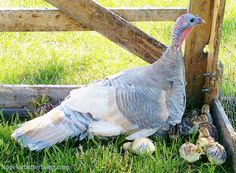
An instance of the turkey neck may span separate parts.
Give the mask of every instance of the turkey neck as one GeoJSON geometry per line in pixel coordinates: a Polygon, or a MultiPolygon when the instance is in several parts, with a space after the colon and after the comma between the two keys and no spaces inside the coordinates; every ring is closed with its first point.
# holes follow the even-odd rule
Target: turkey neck
{"type": "Polygon", "coordinates": [[[154,73],[153,77],[157,78],[157,80],[160,78],[164,78],[163,80],[167,79],[171,81],[178,79],[184,80],[185,76],[184,75],[184,64],[182,56],[181,49],[177,50],[175,46],[172,45],[168,47],[164,53],[161,58],[151,65],[152,72],[154,73]]]}

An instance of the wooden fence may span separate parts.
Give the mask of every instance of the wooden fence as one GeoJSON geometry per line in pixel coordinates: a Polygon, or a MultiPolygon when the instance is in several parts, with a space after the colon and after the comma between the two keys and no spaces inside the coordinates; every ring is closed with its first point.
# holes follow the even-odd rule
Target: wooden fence
{"type": "Polygon", "coordinates": [[[166,46],[133,25],[129,22],[152,21],[173,21],[179,16],[187,12],[195,14],[203,18],[207,23],[206,25],[198,26],[191,34],[186,41],[185,60],[187,87],[187,95],[190,101],[198,105],[204,103],[211,103],[213,99],[218,97],[219,93],[219,87],[221,76],[221,70],[218,64],[219,41],[221,25],[223,18],[225,4],[225,0],[199,0],[201,1],[190,0],[189,8],[105,8],[92,0],[68,1],[48,0],[46,1],[53,5],[58,9],[0,9],[0,32],[51,31],[87,31],[92,30],[98,32],[117,44],[146,61],[152,63],[160,57],[166,48],[166,46]],[[203,50],[207,45],[210,51],[204,54],[203,50]]]}

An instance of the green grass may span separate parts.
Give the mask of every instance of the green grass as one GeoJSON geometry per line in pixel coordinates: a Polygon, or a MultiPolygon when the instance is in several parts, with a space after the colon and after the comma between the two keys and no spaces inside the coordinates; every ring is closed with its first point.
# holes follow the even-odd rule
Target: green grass
{"type": "MultiPolygon", "coordinates": [[[[159,173],[168,172],[204,172],[214,173],[217,172],[222,173],[231,171],[228,165],[215,167],[205,160],[203,162],[199,161],[194,164],[189,164],[179,157],[178,152],[180,145],[185,141],[181,139],[170,141],[164,139],[152,138],[155,144],[156,150],[153,155],[143,156],[138,156],[122,150],[122,145],[125,141],[123,136],[106,140],[102,140],[95,138],[95,142],[91,140],[86,139],[79,143],[72,139],[52,147],[39,152],[32,152],[22,147],[10,138],[10,134],[19,122],[17,118],[10,122],[6,122],[2,117],[2,123],[0,126],[0,157],[2,158],[0,162],[0,170],[12,172],[14,168],[18,167],[18,172],[21,169],[26,172],[30,172],[33,170],[26,170],[31,166],[40,166],[45,171],[60,172],[64,171],[73,172],[155,172],[159,173]],[[26,168],[23,166],[29,166],[26,168]]],[[[190,136],[190,141],[193,142],[194,138],[190,136]]],[[[39,169],[38,167],[33,169],[39,169]]]]}
{"type": "MultiPolygon", "coordinates": [[[[131,67],[145,65],[146,63],[95,32],[52,32],[46,33],[42,32],[38,33],[0,33],[0,84],[85,84],[93,80],[99,79],[131,67]]],[[[16,119],[10,123],[1,118],[0,133],[0,153],[1,157],[0,166],[17,166],[31,165],[47,167],[52,166],[58,166],[54,171],[62,172],[64,170],[58,170],[60,165],[72,172],[176,172],[225,172],[230,172],[228,164],[221,167],[214,167],[208,163],[198,162],[195,164],[188,164],[179,157],[178,152],[179,146],[183,143],[183,139],[171,142],[165,139],[154,139],[157,151],[150,157],[142,157],[133,155],[127,152],[123,152],[121,148],[124,138],[120,137],[107,141],[96,139],[97,144],[89,140],[86,140],[79,144],[74,144],[74,140],[70,140],[50,149],[39,152],[31,152],[26,149],[24,149],[11,139],[10,134],[20,121],[16,119]]],[[[220,51],[220,60],[225,64],[223,85],[222,89],[224,95],[236,95],[236,76],[235,72],[236,64],[236,4],[231,0],[227,0],[226,11],[222,31],[222,35],[220,51]]],[[[163,1],[143,0],[108,0],[110,1],[98,0],[103,5],[109,7],[131,7],[154,6],[175,6],[186,7],[189,0],[182,0],[177,2],[174,0],[163,1]]],[[[166,44],[170,44],[170,33],[173,22],[152,22],[148,23],[135,23],[135,25],[162,42],[166,44]]],[[[0,1],[0,7],[52,7],[42,0],[8,0],[6,1],[0,1]]]]}

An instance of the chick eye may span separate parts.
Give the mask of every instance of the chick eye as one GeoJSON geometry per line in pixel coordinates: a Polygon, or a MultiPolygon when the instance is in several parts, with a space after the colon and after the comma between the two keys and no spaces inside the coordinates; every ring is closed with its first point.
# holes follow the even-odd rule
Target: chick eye
{"type": "Polygon", "coordinates": [[[191,23],[194,22],[194,18],[193,17],[190,21],[191,23]]]}

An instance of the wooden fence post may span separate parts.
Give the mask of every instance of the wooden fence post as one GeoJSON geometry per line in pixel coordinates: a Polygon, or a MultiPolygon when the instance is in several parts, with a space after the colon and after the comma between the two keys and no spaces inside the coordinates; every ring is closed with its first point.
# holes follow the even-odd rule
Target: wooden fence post
{"type": "Polygon", "coordinates": [[[94,30],[98,32],[112,41],[148,62],[151,63],[157,60],[162,54],[165,50],[166,46],[144,32],[127,21],[111,11],[103,7],[94,1],[92,0],[45,0],[63,12],[85,25],[89,28],[94,30]]]}
{"type": "Polygon", "coordinates": [[[204,90],[205,78],[204,74],[206,73],[207,63],[207,54],[203,51],[206,45],[208,45],[211,33],[212,14],[214,7],[214,0],[190,0],[189,5],[189,12],[202,18],[206,21],[206,24],[198,26],[193,30],[189,36],[186,41],[185,54],[186,79],[187,83],[187,96],[192,105],[201,105],[203,102],[204,95],[203,91],[207,91],[204,90]]]}
{"type": "Polygon", "coordinates": [[[207,62],[207,72],[212,75],[206,78],[206,80],[204,88],[208,88],[210,92],[205,93],[204,102],[209,104],[215,99],[220,96],[219,95],[220,91],[221,84],[220,86],[222,75],[222,70],[218,61],[219,48],[220,44],[220,38],[221,28],[223,21],[224,12],[226,0],[215,0],[213,15],[210,39],[209,44],[209,48],[207,62]]]}

